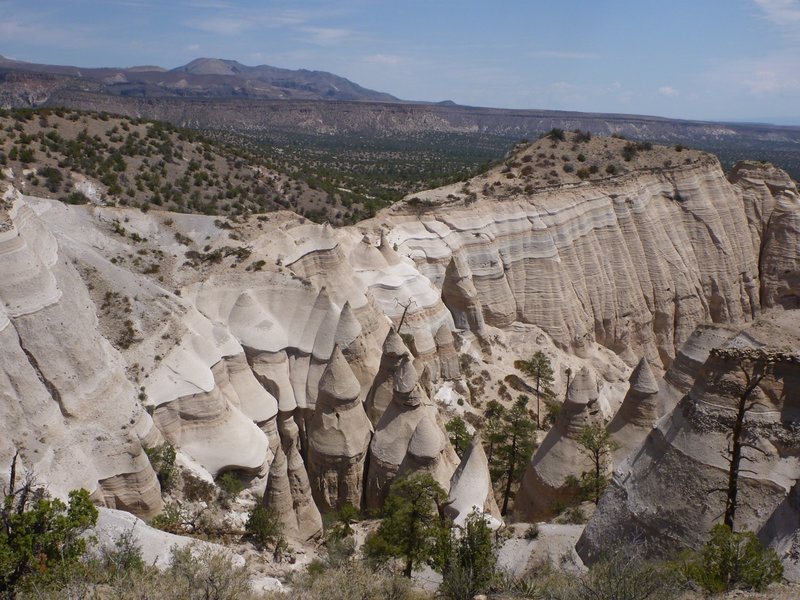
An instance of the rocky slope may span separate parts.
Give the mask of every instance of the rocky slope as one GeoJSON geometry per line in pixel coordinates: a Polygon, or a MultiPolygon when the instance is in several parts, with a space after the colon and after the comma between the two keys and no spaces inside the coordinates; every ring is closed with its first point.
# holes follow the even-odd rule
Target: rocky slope
{"type": "MultiPolygon", "coordinates": [[[[6,182],[0,236],[2,368],[0,465],[19,447],[23,463],[59,493],[80,485],[92,491],[99,503],[149,516],[161,508],[158,484],[143,449],[165,440],[177,447],[181,466],[207,481],[232,469],[280,513],[289,534],[306,540],[320,531],[322,513],[347,503],[379,507],[394,477],[413,471],[429,471],[450,493],[457,519],[476,505],[496,515],[484,454],[473,446],[460,464],[442,427],[447,417],[460,412],[480,423],[480,404],[496,396],[515,359],[544,348],[556,367],[556,391],[563,398],[565,366],[576,374],[567,408],[543,445],[554,452],[535,457],[520,500],[521,507],[547,487],[557,499],[566,459],[579,471],[574,432],[586,419],[609,420],[625,398],[621,429],[639,437],[651,412],[666,416],[692,387],[707,344],[719,345],[772,306],[790,320],[797,296],[796,191],[790,180],[765,165],[748,165],[729,181],[711,156],[660,148],[643,149],[624,161],[625,140],[567,138],[521,147],[508,163],[464,184],[420,194],[355,227],[336,229],[284,212],[230,219],[87,204],[78,207],[24,195],[6,182]],[[585,179],[565,168],[563,154],[588,165],[585,179]],[[653,376],[640,366],[626,398],[628,371],[644,357],[653,376]],[[668,367],[666,378],[653,401],[651,380],[668,367]],[[629,406],[641,396],[654,405],[638,413],[629,406]],[[612,172],[604,168],[613,156],[619,167],[612,172]],[[543,162],[561,160],[560,171],[543,162]]],[[[773,512],[796,475],[779,460],[778,475],[765,475],[763,507],[773,512]]]]}
{"type": "Polygon", "coordinates": [[[753,168],[730,183],[712,156],[697,154],[683,158],[680,165],[657,147],[649,163],[627,173],[609,175],[590,145],[601,143],[617,149],[618,165],[623,165],[624,140],[586,141],[586,164],[598,168],[583,181],[545,163],[566,152],[580,153],[581,143],[569,138],[566,142],[540,140],[533,147],[521,150],[509,164],[461,184],[426,192],[384,212],[378,222],[392,228],[388,240],[414,259],[422,273],[442,289],[443,302],[451,309],[458,325],[480,334],[485,324],[503,328],[518,321],[540,325],[560,346],[580,354],[586,341],[596,341],[614,350],[633,366],[643,356],[659,368],[667,368],[696,326],[703,322],[740,323],[752,320],[763,308],[779,304],[789,307],[796,301],[794,226],[797,198],[795,185],[783,175],[782,185],[772,184],[774,170],[753,168]],[[542,167],[551,185],[536,184],[536,157],[546,156],[542,167]],[[776,268],[758,264],[765,261],[785,265],[774,285],[769,280],[776,268]],[[768,276],[761,284],[760,269],[768,276]]]}
{"type": "Polygon", "coordinates": [[[794,580],[800,573],[798,562],[798,506],[796,497],[798,470],[800,390],[800,321],[794,311],[767,313],[743,329],[711,325],[698,329],[659,385],[654,400],[661,405],[659,420],[652,419],[653,429],[618,463],[612,482],[578,544],[578,551],[585,560],[593,561],[607,544],[636,537],[647,540],[649,552],[666,553],[685,547],[700,548],[713,524],[719,521],[724,511],[729,472],[731,439],[741,395],[749,380],[761,370],[756,363],[735,358],[744,349],[760,349],[779,353],[747,401],[742,436],[744,444],[735,527],[757,532],[760,539],[776,548],[794,580]]]}

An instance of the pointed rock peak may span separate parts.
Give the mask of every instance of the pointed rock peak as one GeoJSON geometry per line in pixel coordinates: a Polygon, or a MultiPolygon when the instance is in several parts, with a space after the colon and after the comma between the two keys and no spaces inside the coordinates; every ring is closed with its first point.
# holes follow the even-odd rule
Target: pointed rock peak
{"type": "Polygon", "coordinates": [[[452,333],[447,325],[443,324],[437,331],[434,338],[437,347],[449,346],[454,343],[454,339],[452,333]]]}
{"type": "Polygon", "coordinates": [[[413,391],[419,380],[419,376],[410,357],[406,356],[397,369],[394,379],[394,392],[401,395],[408,395],[413,391]]]}
{"type": "Polygon", "coordinates": [[[598,398],[597,383],[588,368],[584,367],[576,374],[569,387],[569,392],[566,404],[576,405],[576,407],[587,405],[598,398]]]}
{"type": "Polygon", "coordinates": [[[423,386],[426,390],[430,390],[432,385],[433,379],[432,373],[429,364],[425,362],[421,362],[421,372],[419,380],[420,385],[423,386]]]}
{"type": "Polygon", "coordinates": [[[246,288],[237,298],[235,302],[235,308],[248,308],[257,305],[257,302],[254,297],[252,290],[246,288]]]}
{"type": "Polygon", "coordinates": [[[396,358],[410,354],[401,337],[392,325],[387,335],[383,344],[382,351],[384,355],[396,358]]]}
{"type": "Polygon", "coordinates": [[[453,477],[455,479],[457,475],[466,470],[469,470],[477,465],[488,470],[488,460],[482,445],[482,441],[479,430],[476,430],[461,460],[459,467],[453,477]]]}
{"type": "Polygon", "coordinates": [[[657,394],[659,390],[657,380],[651,369],[647,360],[642,358],[633,371],[630,377],[630,389],[643,395],[652,395],[657,394]]]}
{"type": "Polygon", "coordinates": [[[319,382],[319,389],[318,404],[328,404],[332,405],[348,403],[354,400],[359,396],[361,389],[360,384],[337,344],[319,382]]]}
{"type": "Polygon", "coordinates": [[[386,232],[382,230],[381,232],[378,249],[390,266],[401,262],[401,258],[395,249],[393,244],[386,238],[386,232]]]}
{"type": "Polygon", "coordinates": [[[444,448],[444,436],[441,430],[427,414],[418,423],[411,438],[408,449],[410,453],[417,458],[432,459],[436,458],[444,448]]]}
{"type": "Polygon", "coordinates": [[[316,303],[319,304],[329,305],[331,302],[329,294],[327,290],[327,286],[322,286],[318,294],[317,298],[316,303]]]}
{"type": "Polygon", "coordinates": [[[342,308],[335,335],[335,342],[340,348],[345,349],[362,333],[361,325],[354,313],[349,302],[350,301],[346,301],[342,308]]]}
{"type": "Polygon", "coordinates": [[[445,276],[446,277],[458,279],[469,277],[471,273],[468,266],[463,258],[460,254],[454,254],[451,259],[446,269],[445,276]]]}

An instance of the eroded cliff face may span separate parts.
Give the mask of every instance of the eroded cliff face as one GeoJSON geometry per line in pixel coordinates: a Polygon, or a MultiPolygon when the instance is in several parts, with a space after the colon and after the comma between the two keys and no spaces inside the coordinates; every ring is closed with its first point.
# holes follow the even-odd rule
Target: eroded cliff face
{"type": "Polygon", "coordinates": [[[31,207],[9,189],[3,196],[0,217],[4,223],[0,234],[0,419],[0,456],[4,465],[9,465],[11,456],[20,448],[22,468],[31,470],[57,494],[80,486],[89,490],[96,502],[151,517],[161,509],[160,487],[141,444],[158,442],[161,436],[138,401],[135,388],[126,376],[124,360],[99,333],[95,310],[80,277],[50,231],[39,221],[31,207]]]}
{"type": "Polygon", "coordinates": [[[693,337],[683,361],[676,361],[658,387],[665,406],[673,406],[637,447],[618,463],[612,482],[577,545],[583,560],[593,561],[607,544],[639,536],[649,540],[650,551],[665,554],[684,547],[698,548],[704,543],[713,524],[720,521],[724,512],[728,482],[730,441],[741,397],[750,377],[762,371],[753,363],[729,357],[724,350],[763,349],[783,357],[771,364],[747,401],[742,438],[744,444],[735,525],[737,529],[756,531],[763,541],[777,548],[797,578],[798,518],[796,487],[800,472],[800,435],[798,425],[800,421],[800,321],[794,312],[771,312],[741,330],[709,325],[693,337]],[[694,380],[689,390],[679,390],[680,382],[694,380]]]}
{"type": "MultiPolygon", "coordinates": [[[[460,377],[451,317],[434,286],[406,260],[372,236],[310,224],[289,213],[248,221],[231,240],[232,226],[210,218],[140,212],[101,207],[69,207],[53,201],[23,198],[9,188],[4,209],[2,283],[3,434],[0,458],[5,464],[19,447],[24,464],[60,494],[78,486],[89,488],[99,502],[150,517],[161,508],[160,488],[142,447],[168,441],[179,450],[179,463],[206,479],[236,469],[279,511],[289,533],[304,539],[321,531],[321,512],[365,502],[366,460],[373,430],[363,404],[370,391],[380,387],[380,370],[399,349],[407,361],[416,360],[430,383],[460,377]],[[415,349],[413,356],[391,327],[403,310],[398,301],[415,298],[403,326],[415,349]]],[[[447,489],[455,460],[435,405],[426,398],[423,422],[399,453],[404,472],[424,469],[435,473],[447,489]]]]}
{"type": "MultiPolygon", "coordinates": [[[[796,288],[797,254],[792,248],[796,196],[791,186],[761,185],[757,168],[736,183],[727,182],[716,163],[709,159],[686,165],[525,193],[492,184],[506,178],[498,169],[468,184],[502,190],[464,199],[447,198],[455,187],[423,194],[423,210],[402,204],[357,227],[338,229],[312,224],[289,212],[230,219],[94,206],[75,207],[7,192],[0,238],[1,358],[2,462],[20,447],[24,462],[61,492],[80,486],[93,490],[98,501],[149,516],[160,509],[159,487],[142,447],[167,441],[177,446],[181,465],[208,479],[232,469],[248,476],[251,488],[277,509],[291,534],[308,539],[321,529],[321,513],[346,503],[379,506],[394,478],[409,471],[429,471],[447,489],[460,480],[481,483],[472,495],[462,482],[453,492],[461,507],[486,498],[484,508],[495,512],[480,451],[461,468],[443,430],[441,409],[433,397],[443,384],[461,379],[459,354],[489,355],[501,329],[514,330],[521,322],[539,325],[563,349],[577,354],[575,366],[590,368],[589,379],[620,370],[599,358],[597,342],[619,353],[632,367],[643,355],[655,368],[671,364],[675,389],[691,383],[677,367],[699,360],[686,349],[699,322],[744,323],[760,313],[764,305],[791,308],[796,288]]],[[[623,398],[609,398],[598,380],[590,404],[607,416],[623,398]]],[[[556,495],[560,486],[553,458],[542,457],[541,472],[556,495]]],[[[666,414],[680,398],[658,394],[658,414],[666,414]]]]}
{"type": "Polygon", "coordinates": [[[616,351],[633,365],[644,355],[652,364],[666,369],[696,326],[704,322],[739,323],[750,321],[765,307],[779,305],[790,309],[797,300],[797,253],[795,247],[798,198],[793,183],[781,172],[767,165],[752,165],[745,178],[741,169],[728,181],[716,161],[707,156],[689,165],[641,171],[597,182],[565,186],[527,193],[495,171],[460,185],[419,194],[419,200],[387,210],[379,221],[391,228],[387,238],[415,261],[418,267],[440,290],[458,325],[480,333],[484,323],[503,328],[516,320],[541,326],[558,344],[580,355],[587,341],[596,341],[616,351]]]}

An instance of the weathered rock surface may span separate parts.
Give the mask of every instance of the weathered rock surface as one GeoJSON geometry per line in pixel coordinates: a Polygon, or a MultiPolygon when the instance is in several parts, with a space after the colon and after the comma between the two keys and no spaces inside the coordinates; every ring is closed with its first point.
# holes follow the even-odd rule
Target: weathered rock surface
{"type": "Polygon", "coordinates": [[[646,359],[641,359],[632,373],[630,379],[630,386],[621,406],[607,428],[618,446],[614,452],[613,460],[616,465],[635,450],[647,436],[659,417],[658,403],[656,397],[659,391],[658,382],[646,359]]]}
{"type": "Polygon", "coordinates": [[[56,238],[39,220],[30,206],[19,195],[7,193],[1,216],[6,226],[0,232],[0,425],[0,464],[9,465],[14,452],[19,448],[22,466],[47,483],[51,493],[61,495],[80,486],[90,491],[95,501],[112,508],[124,508],[149,517],[161,509],[160,487],[141,444],[158,441],[160,437],[151,419],[136,400],[137,392],[126,376],[123,359],[100,334],[94,308],[77,272],[56,238]]]}
{"type": "MultiPolygon", "coordinates": [[[[642,534],[649,539],[653,552],[668,552],[681,547],[697,548],[704,543],[713,524],[720,521],[724,511],[726,493],[714,491],[727,488],[729,462],[727,452],[739,397],[746,383],[738,361],[707,352],[691,388],[670,413],[660,420],[641,445],[614,475],[612,482],[578,544],[578,552],[586,562],[594,560],[602,548],[612,541],[642,534]]],[[[745,459],[739,477],[739,499],[735,522],[737,528],[760,532],[762,540],[786,551],[795,545],[793,537],[800,516],[794,496],[800,470],[796,459],[800,445],[797,424],[800,417],[800,359],[796,356],[800,343],[800,320],[795,312],[772,312],[737,333],[725,329],[715,336],[709,335],[707,326],[688,351],[700,359],[697,340],[717,348],[787,348],[796,358],[775,364],[774,371],[762,379],[751,397],[756,403],[745,415],[743,439],[750,445],[743,449],[745,459]]],[[[783,558],[796,564],[796,553],[787,553],[783,558]]]]}
{"type": "MultiPolygon", "coordinates": [[[[5,191],[0,217],[0,461],[21,447],[23,462],[60,494],[76,486],[87,487],[100,503],[150,516],[160,509],[159,486],[142,447],[168,441],[178,448],[180,462],[208,478],[229,469],[247,470],[295,537],[308,538],[320,532],[322,510],[359,499],[371,508],[380,504],[395,476],[418,469],[429,472],[461,502],[466,474],[485,469],[476,454],[453,480],[457,462],[431,398],[444,384],[466,391],[455,341],[489,355],[497,328],[535,322],[561,347],[590,360],[598,341],[632,365],[642,356],[654,367],[671,365],[654,396],[644,374],[637,375],[620,427],[642,433],[650,419],[670,414],[706,368],[709,348],[720,346],[765,308],[793,309],[797,300],[797,189],[781,172],[762,165],[743,166],[727,181],[715,161],[708,159],[688,165],[647,170],[592,182],[524,192],[514,185],[464,201],[454,186],[422,193],[425,211],[401,204],[356,227],[340,229],[312,224],[288,212],[224,221],[210,217],[90,205],[75,207],[5,191]]],[[[564,491],[564,476],[583,471],[574,441],[582,423],[614,408],[581,374],[560,419],[535,457],[519,496],[522,515],[546,514],[564,491]]],[[[476,190],[505,178],[497,169],[467,184],[476,190]]]]}
{"type": "Polygon", "coordinates": [[[366,495],[367,508],[376,508],[382,505],[392,483],[397,477],[405,473],[421,471],[430,473],[445,490],[449,490],[451,477],[456,468],[458,459],[436,417],[436,408],[426,396],[419,383],[419,376],[411,359],[405,356],[395,374],[392,400],[375,427],[375,434],[371,443],[366,495]]]}
{"type": "Polygon", "coordinates": [[[583,426],[599,422],[598,390],[596,382],[586,367],[576,374],[570,385],[568,396],[554,424],[533,456],[524,474],[515,505],[515,512],[522,518],[533,521],[550,519],[555,513],[554,508],[558,502],[566,506],[577,498],[578,490],[567,482],[567,478],[571,476],[579,480],[582,474],[594,466],[578,442],[583,426]]]}
{"type": "Polygon", "coordinates": [[[311,483],[311,490],[317,506],[323,512],[339,509],[346,503],[359,508],[362,501],[362,485],[364,474],[364,465],[371,436],[372,428],[359,397],[361,387],[337,345],[320,381],[317,405],[309,430],[309,476],[311,483]]]}
{"type": "Polygon", "coordinates": [[[480,434],[475,434],[472,439],[451,479],[449,498],[450,503],[446,508],[447,513],[453,518],[455,524],[462,525],[468,516],[473,513],[483,513],[493,528],[499,527],[502,522],[502,518],[496,502],[489,472],[488,461],[482,445],[480,434]]]}
{"type": "MultiPolygon", "coordinates": [[[[666,368],[696,326],[704,322],[743,323],[758,315],[762,307],[781,302],[792,304],[796,287],[796,249],[785,252],[790,258],[773,261],[794,274],[768,285],[762,298],[759,288],[759,260],[762,237],[769,235],[776,254],[783,251],[794,230],[792,219],[775,212],[774,234],[769,232],[773,211],[789,211],[789,204],[797,201],[793,184],[782,172],[768,166],[752,167],[728,181],[714,159],[661,171],[640,172],[598,183],[547,189],[527,194],[507,183],[497,193],[478,192],[474,203],[448,199],[461,193],[457,185],[417,195],[432,206],[424,213],[398,205],[381,215],[394,224],[388,236],[442,291],[443,300],[453,313],[457,327],[480,333],[483,321],[501,328],[516,320],[541,326],[559,345],[580,353],[585,339],[593,339],[623,355],[641,357],[666,368]]],[[[494,171],[467,182],[472,191],[501,184],[494,171]]]]}

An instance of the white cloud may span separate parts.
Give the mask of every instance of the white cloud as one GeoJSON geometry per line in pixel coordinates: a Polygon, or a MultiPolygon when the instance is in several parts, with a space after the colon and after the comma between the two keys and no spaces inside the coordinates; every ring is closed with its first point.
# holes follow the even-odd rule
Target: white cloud
{"type": "Polygon", "coordinates": [[[759,98],[772,97],[783,94],[790,94],[795,95],[800,93],[800,55],[793,51],[788,51],[782,54],[776,54],[757,59],[747,59],[732,63],[708,73],[709,79],[720,81],[725,84],[745,89],[748,93],[759,98]]]}
{"type": "Polygon", "coordinates": [[[381,64],[386,65],[397,65],[403,61],[402,57],[394,55],[378,54],[367,56],[362,59],[366,62],[381,64]]]}
{"type": "Polygon", "coordinates": [[[567,60],[589,60],[597,58],[597,55],[591,53],[571,51],[544,50],[533,53],[535,57],[560,59],[567,60]]]}
{"type": "Polygon", "coordinates": [[[279,13],[262,14],[256,13],[220,14],[201,18],[190,19],[184,24],[189,27],[208,33],[224,36],[237,36],[249,30],[263,27],[271,28],[297,26],[306,22],[307,17],[298,11],[286,11],[279,13]]]}
{"type": "Polygon", "coordinates": [[[658,93],[665,96],[678,96],[679,94],[678,90],[670,86],[663,86],[658,88],[658,93]]]}
{"type": "Polygon", "coordinates": [[[763,11],[766,18],[778,25],[783,26],[787,26],[800,23],[800,0],[754,0],[756,4],[763,11]]]}
{"type": "Polygon", "coordinates": [[[339,28],[319,27],[302,27],[301,31],[309,35],[307,41],[317,45],[326,46],[336,45],[349,39],[354,35],[351,30],[339,28]]]}

